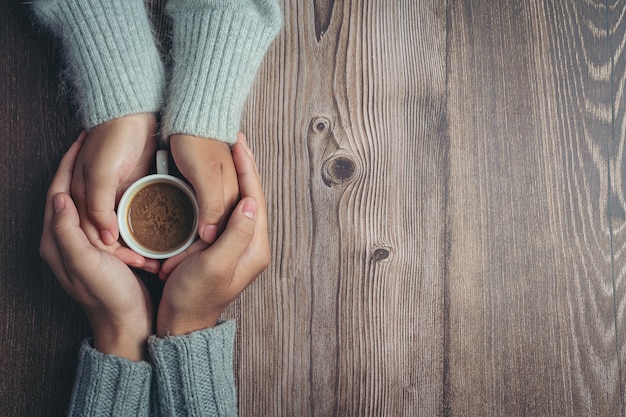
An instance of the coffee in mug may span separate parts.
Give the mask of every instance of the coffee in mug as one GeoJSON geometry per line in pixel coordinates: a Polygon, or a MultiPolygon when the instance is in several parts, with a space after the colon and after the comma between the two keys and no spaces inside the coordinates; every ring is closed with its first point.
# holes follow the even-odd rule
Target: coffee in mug
{"type": "Polygon", "coordinates": [[[175,255],[183,251],[191,245],[196,238],[198,222],[198,207],[195,195],[189,186],[183,181],[173,176],[166,174],[167,168],[167,151],[158,151],[157,156],[157,174],[146,176],[132,184],[123,195],[118,206],[118,224],[122,238],[129,248],[143,256],[155,259],[164,259],[175,255]]]}

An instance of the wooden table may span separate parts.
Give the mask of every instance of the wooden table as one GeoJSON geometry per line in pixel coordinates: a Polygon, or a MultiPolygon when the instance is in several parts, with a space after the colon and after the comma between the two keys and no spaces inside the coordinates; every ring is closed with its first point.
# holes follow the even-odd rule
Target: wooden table
{"type": "MultiPolygon", "coordinates": [[[[241,124],[255,151],[268,196],[273,260],[269,269],[228,310],[225,316],[238,320],[236,370],[242,416],[624,416],[626,373],[626,137],[625,86],[626,1],[540,0],[293,1],[284,0],[285,27],[264,61],[241,124]]],[[[63,416],[73,380],[79,343],[90,331],[81,311],[62,291],[37,252],[46,189],[61,157],[80,130],[69,86],[63,84],[61,55],[53,39],[32,25],[27,7],[17,0],[0,3],[0,106],[2,211],[0,245],[0,416],[63,416]]],[[[150,2],[158,33],[167,40],[161,1],[150,2]]]]}

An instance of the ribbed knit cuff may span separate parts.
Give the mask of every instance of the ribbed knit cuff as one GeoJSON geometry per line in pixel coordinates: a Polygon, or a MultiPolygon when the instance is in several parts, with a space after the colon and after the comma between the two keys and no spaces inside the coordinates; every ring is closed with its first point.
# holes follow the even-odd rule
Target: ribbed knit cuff
{"type": "Polygon", "coordinates": [[[282,25],[282,14],[276,0],[170,0],[165,8],[172,18],[173,30],[173,43],[172,47],[173,69],[168,91],[168,100],[162,130],[164,139],[172,134],[181,133],[234,143],[240,126],[242,112],[256,74],[266,52],[282,25]]]}
{"type": "Polygon", "coordinates": [[[143,0],[39,0],[34,3],[33,8],[39,20],[62,40],[66,61],[80,109],[83,125],[88,129],[108,120],[135,113],[160,111],[163,99],[165,80],[164,67],[157,49],[146,9],[143,0]]]}
{"type": "Polygon", "coordinates": [[[237,401],[233,369],[233,349],[235,329],[235,321],[227,321],[215,327],[180,336],[161,338],[152,335],[148,342],[155,369],[161,416],[180,416],[184,415],[203,416],[237,416],[237,401]]]}
{"type": "Polygon", "coordinates": [[[115,416],[149,416],[151,405],[150,397],[152,378],[152,366],[146,362],[136,362],[111,355],[104,354],[95,350],[87,339],[82,345],[79,354],[79,364],[73,390],[68,416],[110,415],[115,416]]]}

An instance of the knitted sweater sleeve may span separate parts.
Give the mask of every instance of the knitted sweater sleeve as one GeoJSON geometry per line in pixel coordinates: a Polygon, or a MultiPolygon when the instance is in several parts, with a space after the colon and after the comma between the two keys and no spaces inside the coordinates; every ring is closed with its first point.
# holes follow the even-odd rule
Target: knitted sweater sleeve
{"type": "Polygon", "coordinates": [[[74,89],[84,127],[89,129],[103,122],[129,114],[159,111],[162,105],[165,81],[164,69],[143,0],[37,0],[32,7],[39,21],[61,39],[68,72],[74,89]]]}
{"type": "Polygon", "coordinates": [[[237,415],[237,399],[233,369],[233,349],[235,329],[235,321],[227,321],[213,327],[182,336],[162,338],[150,337],[148,344],[153,363],[139,362],[101,353],[91,346],[90,340],[84,341],[79,354],[79,364],[72,394],[68,416],[72,417],[103,416],[156,416],[167,417],[204,416],[233,417],[237,415]],[[156,381],[156,393],[153,385],[156,381]],[[154,398],[158,396],[158,405],[154,398]]]}
{"type": "Polygon", "coordinates": [[[151,403],[152,367],[148,362],[137,362],[111,355],[103,354],[92,347],[89,340],[85,340],[80,350],[78,367],[69,409],[68,416],[73,417],[104,416],[117,416],[121,417],[130,416],[150,416],[152,407],[151,403]]]}
{"type": "Polygon", "coordinates": [[[227,321],[215,327],[202,330],[183,336],[160,338],[153,336],[149,339],[149,348],[153,361],[159,404],[159,415],[176,417],[193,416],[217,416],[221,417],[237,415],[237,400],[233,369],[233,349],[235,326],[234,321],[227,321]]]}
{"type": "Polygon", "coordinates": [[[276,0],[169,0],[166,10],[172,19],[172,52],[173,66],[162,128],[163,137],[167,138],[172,134],[181,133],[234,143],[239,128],[244,105],[263,57],[282,25],[282,13],[276,0]]]}

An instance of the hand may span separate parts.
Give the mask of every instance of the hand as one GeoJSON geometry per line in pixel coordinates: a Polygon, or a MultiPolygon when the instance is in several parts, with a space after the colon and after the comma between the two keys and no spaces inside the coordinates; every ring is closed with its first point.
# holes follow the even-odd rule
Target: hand
{"type": "Polygon", "coordinates": [[[152,260],[148,260],[118,243],[119,234],[115,206],[121,195],[131,183],[146,175],[153,161],[156,147],[156,120],[154,114],[140,113],[115,119],[101,124],[88,133],[77,159],[71,186],[71,193],[79,212],[81,227],[92,244],[115,255],[129,265],[142,268],[154,273],[159,270],[159,262],[152,260]]]}
{"type": "Polygon", "coordinates": [[[221,313],[233,299],[239,295],[268,265],[270,260],[266,205],[262,187],[253,156],[245,141],[244,137],[240,134],[232,152],[242,199],[234,210],[223,233],[212,246],[204,250],[190,249],[182,263],[176,267],[166,282],[158,310],[157,325],[157,337],[181,335],[216,325],[221,313]]]}
{"type": "Polygon", "coordinates": [[[61,285],[70,296],[81,305],[89,319],[93,330],[94,346],[99,351],[134,360],[141,360],[144,355],[145,344],[152,330],[153,318],[152,299],[147,289],[136,275],[117,257],[92,245],[81,228],[78,212],[69,194],[74,167],[85,138],[85,133],[72,146],[62,160],[48,192],[44,218],[44,226],[40,246],[40,255],[51,267],[61,285]]]}
{"type": "Polygon", "coordinates": [[[170,137],[170,148],[173,159],[181,173],[192,185],[196,193],[200,210],[199,219],[198,234],[204,242],[211,243],[215,241],[229,214],[239,198],[239,191],[233,159],[229,145],[219,141],[186,135],[177,134],[170,137]]]}

